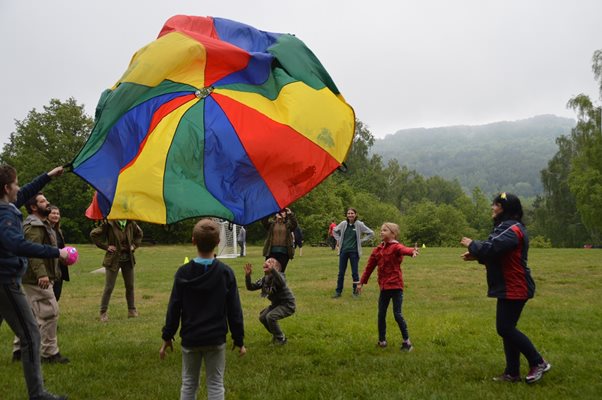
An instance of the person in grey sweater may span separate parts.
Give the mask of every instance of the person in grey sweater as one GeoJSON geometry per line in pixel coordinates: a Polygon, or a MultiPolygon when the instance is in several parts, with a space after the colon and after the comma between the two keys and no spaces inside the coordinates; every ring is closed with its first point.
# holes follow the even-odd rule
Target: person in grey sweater
{"type": "Polygon", "coordinates": [[[360,295],[357,291],[357,285],[359,282],[359,274],[358,267],[359,261],[362,251],[362,243],[372,239],[374,232],[361,221],[357,219],[357,211],[353,208],[348,208],[346,214],[346,220],[342,221],[333,231],[333,235],[337,242],[337,246],[339,250],[339,270],[336,289],[333,298],[340,298],[343,290],[344,280],[348,262],[351,264],[353,284],[353,297],[360,295]]]}

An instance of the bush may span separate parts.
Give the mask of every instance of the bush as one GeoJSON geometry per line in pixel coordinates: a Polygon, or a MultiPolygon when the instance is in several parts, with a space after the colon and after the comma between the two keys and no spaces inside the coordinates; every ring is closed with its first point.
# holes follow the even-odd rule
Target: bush
{"type": "Polygon", "coordinates": [[[540,235],[539,235],[530,239],[530,247],[535,248],[552,248],[552,245],[550,240],[540,235]]]}

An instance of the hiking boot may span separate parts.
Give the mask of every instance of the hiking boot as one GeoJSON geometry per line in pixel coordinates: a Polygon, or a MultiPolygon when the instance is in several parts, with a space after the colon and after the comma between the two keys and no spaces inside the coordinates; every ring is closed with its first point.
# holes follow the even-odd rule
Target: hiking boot
{"type": "Polygon", "coordinates": [[[128,318],[137,318],[139,315],[136,309],[129,309],[128,312],[128,318]]]}
{"type": "Polygon", "coordinates": [[[32,397],[31,400],[67,400],[67,396],[60,396],[45,392],[44,394],[40,396],[32,397]]]}
{"type": "Polygon", "coordinates": [[[508,374],[504,373],[504,374],[494,377],[493,376],[493,381],[500,382],[505,382],[516,383],[521,381],[521,377],[519,376],[515,376],[508,374]]]}
{"type": "Polygon", "coordinates": [[[107,312],[101,312],[100,314],[99,321],[105,323],[109,321],[109,318],[107,312]]]}
{"type": "Polygon", "coordinates": [[[386,348],[388,344],[386,340],[382,340],[384,341],[379,341],[377,342],[377,346],[381,348],[386,348]]]}
{"type": "Polygon", "coordinates": [[[525,379],[526,383],[530,384],[538,381],[542,378],[543,374],[551,369],[551,364],[548,363],[544,360],[539,364],[530,368],[530,370],[525,379]]]}
{"type": "Polygon", "coordinates": [[[414,348],[410,341],[404,341],[401,346],[400,349],[402,351],[409,352],[413,351],[414,348]]]}
{"type": "Polygon", "coordinates": [[[58,364],[66,364],[70,362],[71,361],[67,358],[62,356],[60,352],[48,357],[41,357],[41,363],[58,364]]]}
{"type": "Polygon", "coordinates": [[[333,299],[338,298],[342,297],[341,296],[341,293],[339,292],[335,292],[335,293],[332,297],[333,299]]]}

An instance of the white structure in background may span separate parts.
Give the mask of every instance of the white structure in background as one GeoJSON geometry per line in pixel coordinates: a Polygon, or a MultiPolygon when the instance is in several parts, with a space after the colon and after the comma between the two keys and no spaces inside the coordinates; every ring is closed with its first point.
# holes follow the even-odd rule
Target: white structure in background
{"type": "Polygon", "coordinates": [[[237,237],[239,226],[230,222],[219,219],[214,219],[220,226],[220,242],[217,249],[217,258],[235,258],[239,256],[239,251],[237,241],[237,237]]]}

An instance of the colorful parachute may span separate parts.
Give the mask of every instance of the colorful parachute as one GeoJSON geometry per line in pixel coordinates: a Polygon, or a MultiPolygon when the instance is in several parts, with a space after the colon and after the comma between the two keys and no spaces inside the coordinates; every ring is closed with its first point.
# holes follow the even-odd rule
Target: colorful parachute
{"type": "Polygon", "coordinates": [[[209,17],[175,16],[167,21],[157,39],[134,54],[129,67],[113,88],[104,92],[97,107],[95,126],[90,137],[72,163],[74,172],[93,186],[98,192],[98,205],[103,217],[111,219],[130,219],[165,224],[196,216],[215,216],[240,224],[247,224],[279,210],[307,193],[336,169],[345,159],[353,139],[355,124],[354,114],[315,55],[294,35],[264,32],[244,24],[225,19],[209,17]]]}

